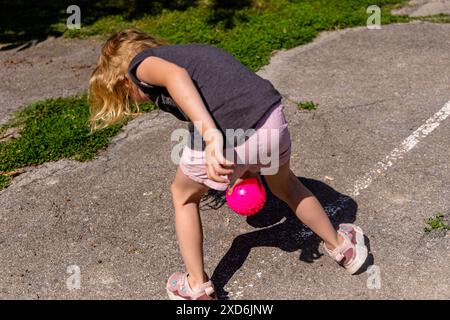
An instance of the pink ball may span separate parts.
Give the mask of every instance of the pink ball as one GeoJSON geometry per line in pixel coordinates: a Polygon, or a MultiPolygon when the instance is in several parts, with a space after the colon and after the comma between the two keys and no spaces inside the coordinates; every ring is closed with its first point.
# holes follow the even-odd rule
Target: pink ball
{"type": "Polygon", "coordinates": [[[229,207],[235,212],[240,215],[247,216],[253,215],[259,212],[263,207],[265,203],[266,199],[266,192],[264,186],[260,186],[258,182],[257,178],[248,178],[236,185],[231,195],[228,194],[228,188],[226,194],[226,200],[229,207]]]}

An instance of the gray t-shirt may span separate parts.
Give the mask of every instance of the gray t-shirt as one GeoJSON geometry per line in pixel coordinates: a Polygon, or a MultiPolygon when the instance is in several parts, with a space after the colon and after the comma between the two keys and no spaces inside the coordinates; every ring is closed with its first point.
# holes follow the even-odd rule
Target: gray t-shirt
{"type": "MultiPolygon", "coordinates": [[[[171,113],[182,121],[190,121],[187,117],[172,99],[166,88],[145,84],[136,77],[136,69],[143,60],[150,56],[156,56],[186,69],[199,92],[206,107],[209,111],[217,126],[225,134],[225,129],[241,129],[245,131],[254,127],[270,108],[281,102],[281,95],[268,80],[262,78],[246,67],[238,60],[224,50],[210,45],[200,44],[187,44],[183,45],[164,45],[142,51],[133,58],[129,66],[129,74],[133,82],[162,110],[171,113]]],[[[194,130],[197,137],[201,137],[191,122],[189,126],[191,134],[190,147],[194,149],[194,130]]],[[[236,135],[238,141],[226,141],[235,145],[242,143],[247,137],[243,135],[236,135]]],[[[200,143],[200,147],[204,148],[204,144],[200,143]]]]}

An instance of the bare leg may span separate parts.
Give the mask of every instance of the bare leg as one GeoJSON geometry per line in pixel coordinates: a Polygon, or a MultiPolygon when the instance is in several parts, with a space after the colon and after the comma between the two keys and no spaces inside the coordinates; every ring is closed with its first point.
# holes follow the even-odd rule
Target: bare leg
{"type": "Polygon", "coordinates": [[[302,184],[291,170],[288,163],[281,167],[276,175],[270,175],[264,176],[272,193],[279,198],[288,204],[291,209],[296,213],[297,217],[323,240],[328,248],[332,250],[341,243],[342,239],[337,233],[317,198],[302,184]]]}
{"type": "Polygon", "coordinates": [[[171,188],[173,201],[175,212],[175,222],[176,232],[179,244],[180,251],[185,264],[186,271],[189,275],[188,279],[191,289],[207,281],[207,277],[204,271],[203,248],[203,233],[199,211],[199,203],[203,195],[209,188],[194,181],[188,177],[178,168],[173,182],[171,188]]]}

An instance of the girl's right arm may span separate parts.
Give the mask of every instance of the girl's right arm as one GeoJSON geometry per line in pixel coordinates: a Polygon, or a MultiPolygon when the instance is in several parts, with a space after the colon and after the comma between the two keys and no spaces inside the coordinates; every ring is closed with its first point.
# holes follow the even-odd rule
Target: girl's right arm
{"type": "Polygon", "coordinates": [[[166,88],[173,99],[187,116],[201,134],[206,144],[206,164],[207,174],[209,178],[215,181],[225,183],[229,183],[229,179],[224,177],[232,173],[233,163],[225,159],[223,155],[223,138],[221,133],[217,128],[213,119],[203,102],[199,93],[186,69],[158,57],[152,56],[142,61],[136,71],[136,75],[140,80],[152,85],[161,86],[166,88]]]}

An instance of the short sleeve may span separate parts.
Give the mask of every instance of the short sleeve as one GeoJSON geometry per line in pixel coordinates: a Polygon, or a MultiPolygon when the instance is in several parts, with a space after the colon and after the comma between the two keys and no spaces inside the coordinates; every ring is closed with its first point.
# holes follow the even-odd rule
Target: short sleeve
{"type": "Polygon", "coordinates": [[[147,58],[148,57],[154,55],[152,50],[151,48],[143,51],[136,55],[131,61],[129,65],[128,72],[129,75],[131,79],[135,84],[141,88],[145,88],[150,89],[155,88],[155,86],[150,85],[138,79],[136,73],[137,69],[141,62],[147,58]]]}

